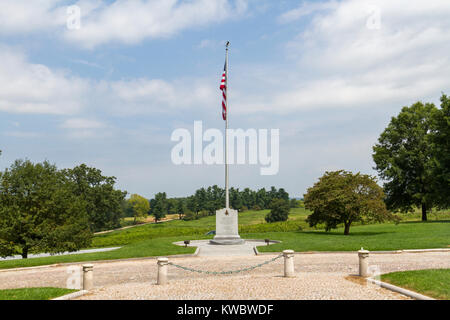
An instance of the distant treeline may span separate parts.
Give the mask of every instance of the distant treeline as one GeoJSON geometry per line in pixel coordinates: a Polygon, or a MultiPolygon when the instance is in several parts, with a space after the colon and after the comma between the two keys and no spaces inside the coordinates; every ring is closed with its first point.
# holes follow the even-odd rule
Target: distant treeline
{"type": "MultiPolygon", "coordinates": [[[[167,198],[166,192],[161,192],[155,195],[155,197],[149,201],[150,207],[148,213],[154,216],[157,221],[169,214],[178,214],[180,218],[184,217],[184,219],[189,220],[196,219],[202,216],[214,215],[217,210],[225,207],[225,190],[216,185],[196,190],[194,194],[188,197],[176,198],[167,198]]],[[[239,211],[268,209],[273,199],[281,199],[289,202],[291,207],[298,207],[301,202],[295,199],[290,200],[289,195],[283,188],[276,189],[273,185],[269,191],[264,188],[255,191],[248,188],[241,190],[237,188],[230,188],[229,192],[230,202],[230,207],[239,211]]],[[[127,216],[136,216],[136,212],[133,208],[133,205],[129,202],[125,211],[127,216]]]]}

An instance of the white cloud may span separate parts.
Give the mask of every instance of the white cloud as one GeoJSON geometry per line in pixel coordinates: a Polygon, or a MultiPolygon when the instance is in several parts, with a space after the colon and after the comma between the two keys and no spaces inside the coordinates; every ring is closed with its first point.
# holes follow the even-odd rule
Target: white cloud
{"type": "Polygon", "coordinates": [[[0,45],[0,111],[5,111],[14,113],[71,114],[78,112],[82,106],[82,101],[86,94],[88,86],[87,81],[72,76],[61,71],[55,71],[43,65],[30,63],[22,53],[0,45]]]}
{"type": "Polygon", "coordinates": [[[367,22],[373,9],[373,3],[359,0],[348,0],[340,2],[330,1],[319,4],[309,2],[280,16],[278,21],[291,22],[311,14],[311,21],[299,35],[286,45],[288,55],[297,68],[292,68],[289,78],[270,74],[271,78],[285,84],[285,89],[266,90],[267,94],[240,96],[240,106],[236,109],[243,113],[267,112],[286,113],[302,110],[311,110],[333,108],[364,108],[395,104],[401,106],[415,101],[434,98],[450,87],[450,19],[450,2],[443,0],[432,0],[425,2],[418,0],[380,0],[375,2],[380,13],[380,29],[367,28],[367,22]]]}
{"type": "Polygon", "coordinates": [[[304,2],[297,8],[288,11],[279,16],[278,21],[281,23],[287,23],[295,21],[301,18],[312,14],[318,11],[322,11],[331,9],[335,9],[338,5],[338,1],[329,1],[327,2],[304,2]]]}
{"type": "MultiPolygon", "coordinates": [[[[60,70],[53,70],[44,65],[31,63],[26,56],[17,50],[1,46],[0,51],[0,111],[12,113],[75,115],[85,112],[98,110],[119,115],[169,113],[195,107],[198,110],[218,101],[217,89],[211,84],[215,82],[192,78],[168,81],[157,79],[149,79],[145,78],[116,81],[98,81],[77,77],[60,70]]],[[[85,129],[102,128],[103,124],[95,121],[78,118],[74,118],[63,123],[62,127],[69,129],[85,129]]]]}
{"type": "Polygon", "coordinates": [[[69,129],[95,129],[104,128],[106,125],[103,123],[96,120],[79,118],[72,118],[72,119],[65,120],[61,126],[61,127],[69,129]]]}
{"type": "Polygon", "coordinates": [[[127,115],[140,114],[164,113],[179,112],[190,108],[201,109],[218,102],[217,92],[210,82],[205,80],[192,78],[169,81],[158,79],[143,79],[122,80],[124,81],[102,82],[98,87],[98,92],[102,97],[98,98],[107,100],[106,104],[109,110],[118,114],[129,114],[127,115]]]}
{"type": "Polygon", "coordinates": [[[218,23],[243,13],[246,9],[245,1],[238,1],[233,6],[229,0],[219,0],[215,1],[205,0],[180,1],[176,0],[143,1],[145,0],[129,1],[118,0],[110,4],[103,3],[97,9],[85,14],[82,6],[82,25],[80,29],[65,33],[66,39],[90,48],[110,42],[118,42],[128,44],[135,44],[147,38],[162,38],[171,36],[183,30],[207,25],[211,23],[218,23]]]}
{"type": "Polygon", "coordinates": [[[38,32],[43,30],[47,30],[65,24],[66,18],[66,12],[60,8],[57,7],[61,0],[35,0],[31,1],[27,0],[2,0],[0,3],[0,34],[28,33],[33,32],[38,32]]]}

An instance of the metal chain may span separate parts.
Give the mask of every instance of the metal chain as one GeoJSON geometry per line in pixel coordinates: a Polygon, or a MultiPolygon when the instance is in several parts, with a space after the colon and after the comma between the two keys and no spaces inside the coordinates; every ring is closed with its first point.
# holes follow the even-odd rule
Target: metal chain
{"type": "Polygon", "coordinates": [[[175,264],[171,262],[167,263],[177,268],[184,269],[182,270],[200,273],[217,275],[230,274],[243,272],[247,271],[251,271],[257,268],[272,262],[284,256],[281,254],[276,257],[272,259],[266,261],[260,264],[253,266],[237,270],[225,271],[218,272],[212,271],[207,271],[190,268],[175,264]]]}

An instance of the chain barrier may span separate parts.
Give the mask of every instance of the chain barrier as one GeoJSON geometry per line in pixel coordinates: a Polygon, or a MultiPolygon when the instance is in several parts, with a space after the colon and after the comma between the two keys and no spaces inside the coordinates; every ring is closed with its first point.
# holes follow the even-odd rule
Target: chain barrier
{"type": "Polygon", "coordinates": [[[180,269],[187,271],[195,272],[200,273],[216,275],[220,275],[238,273],[242,272],[251,271],[257,268],[275,261],[276,260],[284,256],[281,254],[276,257],[272,259],[266,261],[260,264],[253,266],[237,270],[225,271],[218,272],[212,271],[207,271],[190,268],[175,264],[171,262],[168,263],[168,264],[180,269]]]}

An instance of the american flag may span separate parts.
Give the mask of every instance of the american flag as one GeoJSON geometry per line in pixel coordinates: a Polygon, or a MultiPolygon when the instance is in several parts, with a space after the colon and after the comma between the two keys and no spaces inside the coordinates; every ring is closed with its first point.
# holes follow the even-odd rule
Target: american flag
{"type": "Polygon", "coordinates": [[[227,118],[227,76],[226,72],[227,68],[227,62],[225,62],[224,71],[222,77],[220,88],[220,91],[221,89],[223,95],[222,106],[222,114],[223,120],[226,120],[227,118]]]}

